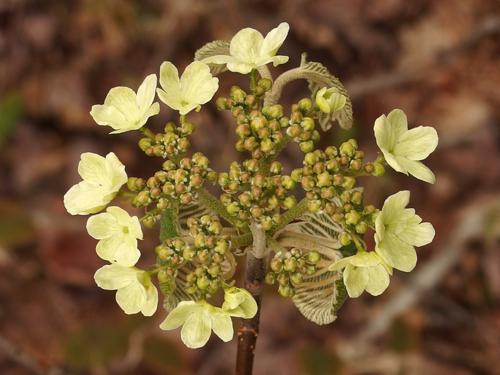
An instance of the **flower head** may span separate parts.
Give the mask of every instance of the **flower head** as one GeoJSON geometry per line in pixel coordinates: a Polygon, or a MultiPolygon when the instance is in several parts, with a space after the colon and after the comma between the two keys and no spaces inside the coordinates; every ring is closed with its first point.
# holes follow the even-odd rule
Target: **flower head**
{"type": "Polygon", "coordinates": [[[434,128],[426,126],[421,126],[408,130],[407,118],[404,112],[398,108],[390,112],[388,116],[382,115],[375,121],[374,130],[377,144],[383,153],[388,164],[395,170],[406,174],[410,174],[419,179],[429,183],[435,183],[435,177],[432,171],[421,162],[433,152],[437,146],[438,142],[438,135],[434,128]]]}
{"type": "Polygon", "coordinates": [[[265,37],[258,31],[252,28],[245,28],[239,31],[232,39],[230,43],[230,55],[216,55],[202,60],[207,63],[220,64],[226,64],[229,71],[245,74],[249,73],[253,70],[272,62],[274,66],[286,63],[290,59],[286,56],[276,55],[276,54],[283,43],[289,31],[289,27],[288,23],[284,22],[277,27],[270,31],[265,37]]]}
{"type": "Polygon", "coordinates": [[[78,168],[78,173],[84,180],[70,188],[64,196],[64,205],[68,212],[73,215],[85,215],[95,213],[101,211],[115,196],[123,184],[127,183],[127,177],[124,166],[119,160],[114,153],[110,152],[105,157],[92,153],[82,153],[78,168]]]}
{"type": "Polygon", "coordinates": [[[158,96],[164,103],[173,109],[179,111],[180,115],[185,115],[194,109],[199,110],[200,106],[211,100],[218,88],[218,79],[213,77],[210,72],[210,68],[203,62],[195,61],[187,66],[180,78],[176,67],[170,62],[163,62],[160,68],[160,84],[163,89],[157,89],[158,96]]]}
{"type": "Polygon", "coordinates": [[[146,316],[152,316],[157,309],[158,299],[158,293],[156,288],[152,283],[148,273],[134,267],[126,267],[116,263],[104,266],[98,269],[94,276],[95,281],[100,288],[107,290],[117,290],[116,296],[116,300],[121,309],[127,314],[135,314],[139,312],[146,316]]]}
{"type": "Polygon", "coordinates": [[[344,95],[340,94],[336,88],[332,87],[331,88],[324,87],[317,91],[315,99],[318,106],[321,111],[325,113],[332,113],[338,111],[344,107],[347,99],[344,95]]]}
{"type": "Polygon", "coordinates": [[[124,210],[119,207],[113,206],[107,208],[106,212],[95,215],[90,217],[87,222],[87,232],[94,238],[99,240],[96,250],[99,257],[110,262],[115,262],[123,266],[130,267],[135,265],[140,257],[140,252],[137,246],[137,238],[142,240],[143,236],[139,221],[136,216],[132,217],[124,210]]]}
{"type": "Polygon", "coordinates": [[[409,204],[410,191],[401,191],[387,198],[384,203],[382,210],[378,215],[375,222],[376,232],[374,236],[376,245],[375,250],[387,265],[402,271],[407,272],[411,271],[415,266],[417,261],[417,255],[414,247],[423,246],[433,241],[435,233],[432,224],[426,222],[422,223],[422,218],[415,214],[415,209],[405,207],[409,204]]]}
{"type": "Polygon", "coordinates": [[[185,345],[190,348],[199,348],[203,346],[208,342],[212,330],[221,339],[226,342],[231,340],[234,333],[231,316],[249,319],[255,315],[257,311],[257,305],[254,299],[246,290],[233,287],[225,290],[225,301],[222,308],[216,307],[204,301],[182,301],[173,309],[159,327],[164,330],[171,330],[182,326],[181,333],[181,338],[185,345]]]}
{"type": "Polygon", "coordinates": [[[157,102],[153,103],[156,89],[157,79],[155,73],[147,76],[138,89],[137,93],[127,87],[116,87],[111,89],[106,97],[103,105],[93,105],[90,113],[98,125],[105,126],[109,126],[115,130],[110,133],[116,134],[138,129],[145,125],[149,117],[159,113],[160,108],[157,102]]]}
{"type": "Polygon", "coordinates": [[[329,271],[336,271],[345,268],[343,275],[343,280],[349,296],[353,298],[359,297],[365,290],[370,294],[374,296],[380,295],[387,289],[390,280],[389,275],[392,274],[392,270],[376,252],[360,252],[355,255],[338,260],[329,267],[329,271]]]}

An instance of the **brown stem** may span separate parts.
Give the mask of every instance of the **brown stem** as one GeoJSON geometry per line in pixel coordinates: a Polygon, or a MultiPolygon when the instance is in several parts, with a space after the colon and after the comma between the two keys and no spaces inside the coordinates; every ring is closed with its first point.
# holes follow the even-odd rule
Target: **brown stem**
{"type": "Polygon", "coordinates": [[[236,364],[236,375],[252,375],[254,357],[257,338],[259,330],[259,325],[261,305],[261,297],[266,270],[265,253],[266,244],[264,231],[255,225],[251,225],[253,237],[253,251],[248,251],[247,256],[244,286],[252,295],[257,303],[258,309],[256,315],[250,319],[243,319],[237,334],[238,336],[238,344],[236,364]]]}

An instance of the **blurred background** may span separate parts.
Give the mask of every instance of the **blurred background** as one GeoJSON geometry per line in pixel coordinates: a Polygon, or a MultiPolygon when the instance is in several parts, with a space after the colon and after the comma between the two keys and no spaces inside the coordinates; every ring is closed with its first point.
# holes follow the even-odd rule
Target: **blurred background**
{"type": "MultiPolygon", "coordinates": [[[[419,263],[412,274],[395,273],[388,290],[378,299],[368,295],[346,302],[335,323],[321,328],[303,318],[291,302],[270,289],[265,293],[255,368],[255,374],[500,374],[500,35],[500,2],[496,0],[420,0],[336,1],[264,0],[260,1],[184,0],[0,0],[0,374],[231,374],[235,358],[235,343],[224,344],[214,337],[203,350],[188,350],[181,344],[178,331],[164,332],[157,327],[163,318],[161,310],[152,318],[124,315],[115,303],[113,293],[96,288],[92,275],[103,263],[94,252],[95,242],[85,232],[85,217],[71,217],[64,209],[61,196],[79,179],[76,169],[81,152],[116,153],[127,167],[128,175],[147,176],[159,166],[159,160],[147,158],[135,147],[139,134],[108,135],[109,128],[95,126],[89,114],[91,104],[102,103],[109,88],[120,85],[136,88],[147,74],[158,72],[161,61],[170,60],[182,69],[191,61],[197,48],[214,39],[229,39],[238,30],[249,25],[265,33],[284,20],[292,27],[281,53],[290,56],[290,62],[273,70],[274,75],[299,63],[302,51],[308,51],[310,60],[320,61],[345,83],[353,99],[355,127],[349,132],[335,128],[322,137],[322,146],[336,143],[355,135],[370,159],[377,154],[372,128],[375,118],[399,106],[408,114],[411,126],[430,125],[437,127],[441,143],[427,163],[437,174],[437,183],[432,186],[390,171],[384,178],[364,180],[368,201],[380,206],[386,196],[402,189],[412,189],[411,206],[437,229],[435,242],[419,250],[419,263]]],[[[219,113],[212,105],[192,117],[199,127],[193,138],[193,146],[211,158],[213,168],[221,172],[234,159],[240,159],[233,146],[235,140],[227,113],[219,113]]],[[[293,83],[285,92],[289,104],[307,94],[305,83],[293,83]]],[[[233,83],[246,84],[242,77],[225,73],[219,93],[226,94],[233,83]]],[[[300,161],[298,149],[290,146],[281,159],[289,168],[300,161]]],[[[163,107],[161,115],[155,117],[152,126],[160,126],[172,115],[163,107]]],[[[155,233],[149,233],[142,250],[152,249],[155,233]]]]}

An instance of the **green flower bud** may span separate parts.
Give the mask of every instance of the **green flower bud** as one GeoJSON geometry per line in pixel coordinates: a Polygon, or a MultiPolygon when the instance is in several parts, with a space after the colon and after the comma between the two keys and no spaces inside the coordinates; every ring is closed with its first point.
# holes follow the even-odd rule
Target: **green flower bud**
{"type": "Polygon", "coordinates": [[[352,239],[349,233],[345,232],[344,232],[340,235],[339,239],[342,246],[348,246],[352,241],[352,239]]]}
{"type": "Polygon", "coordinates": [[[285,286],[289,284],[289,277],[288,275],[284,273],[280,273],[277,278],[277,280],[280,286],[285,286]]]}
{"type": "Polygon", "coordinates": [[[310,152],[304,155],[304,163],[305,165],[309,165],[311,166],[318,162],[318,158],[316,154],[314,152],[310,152]]]}
{"type": "Polygon", "coordinates": [[[270,90],[272,86],[272,82],[270,79],[266,78],[262,78],[258,81],[257,85],[263,89],[265,91],[266,91],[270,90]]]}
{"type": "Polygon", "coordinates": [[[268,117],[275,119],[278,119],[282,117],[283,115],[283,108],[281,105],[277,104],[270,106],[267,112],[268,117]]]}
{"type": "Polygon", "coordinates": [[[252,217],[257,218],[261,217],[263,214],[263,210],[259,207],[255,206],[250,209],[250,214],[251,212],[252,217]]]}
{"type": "Polygon", "coordinates": [[[286,209],[290,209],[296,206],[297,202],[296,197],[294,196],[289,196],[283,201],[283,205],[286,209]]]}
{"type": "Polygon", "coordinates": [[[360,205],[362,203],[363,199],[363,193],[360,191],[355,191],[354,193],[353,191],[351,198],[351,202],[356,205],[360,205]]]}
{"type": "Polygon", "coordinates": [[[349,190],[353,188],[355,186],[356,180],[354,177],[353,177],[348,176],[344,177],[344,182],[342,183],[342,187],[349,190]]]}
{"type": "Polygon", "coordinates": [[[168,274],[166,270],[163,269],[159,271],[157,275],[158,281],[161,283],[165,283],[170,281],[171,280],[171,276],[168,274]]]}
{"type": "Polygon", "coordinates": [[[361,217],[361,215],[356,211],[354,210],[350,210],[345,216],[345,220],[347,224],[351,225],[355,225],[360,221],[361,217]]]}
{"type": "Polygon", "coordinates": [[[293,288],[287,285],[288,286],[280,286],[278,289],[278,291],[280,295],[286,298],[291,298],[294,296],[295,292],[293,288]]]}
{"type": "Polygon", "coordinates": [[[308,98],[303,98],[298,102],[298,106],[299,110],[305,113],[311,111],[313,105],[311,100],[308,98]]]}
{"type": "Polygon", "coordinates": [[[139,148],[143,151],[145,152],[146,150],[152,146],[152,142],[150,138],[141,138],[138,143],[139,148]]]}
{"type": "Polygon", "coordinates": [[[251,128],[255,131],[261,130],[267,126],[267,121],[265,118],[265,117],[260,116],[255,118],[251,121],[251,128]]]}
{"type": "Polygon", "coordinates": [[[226,253],[229,247],[229,245],[228,241],[221,239],[222,240],[218,240],[216,245],[214,249],[214,251],[222,255],[226,253]]]}
{"type": "Polygon", "coordinates": [[[271,163],[270,168],[270,172],[273,174],[279,174],[281,173],[283,168],[281,163],[277,161],[275,161],[271,163]]]}
{"type": "Polygon", "coordinates": [[[316,264],[321,260],[321,256],[319,252],[315,251],[309,251],[311,252],[307,253],[307,262],[312,264],[316,264]]]}
{"type": "Polygon", "coordinates": [[[292,171],[290,176],[293,181],[298,182],[302,180],[303,170],[302,168],[297,168],[292,171]]]}
{"type": "Polygon", "coordinates": [[[310,152],[313,151],[314,147],[314,143],[311,141],[307,141],[305,142],[301,142],[299,145],[300,150],[304,153],[310,152]]]}
{"type": "Polygon", "coordinates": [[[271,151],[274,147],[274,145],[271,139],[266,139],[262,140],[260,148],[262,151],[267,153],[267,152],[271,151]]]}
{"type": "Polygon", "coordinates": [[[269,273],[266,274],[265,279],[266,284],[271,285],[272,285],[276,282],[276,278],[274,273],[269,272],[269,273]]]}
{"type": "Polygon", "coordinates": [[[313,131],[315,126],[314,120],[312,118],[308,117],[304,117],[301,122],[301,125],[304,131],[309,132],[313,131]]]}
{"type": "Polygon", "coordinates": [[[301,284],[303,280],[303,277],[301,273],[295,272],[297,273],[292,273],[290,276],[290,280],[292,284],[296,286],[297,285],[301,284]]]}
{"type": "Polygon", "coordinates": [[[357,224],[356,223],[355,229],[356,233],[361,234],[362,234],[366,233],[368,229],[368,225],[363,221],[357,224]]]}
{"type": "Polygon", "coordinates": [[[373,176],[383,176],[385,173],[385,168],[383,164],[379,163],[374,163],[373,166],[374,166],[374,170],[372,173],[373,176]]]}
{"type": "Polygon", "coordinates": [[[232,100],[236,103],[242,104],[245,100],[246,94],[242,89],[237,86],[232,86],[230,90],[230,96],[232,100]]]}
{"type": "Polygon", "coordinates": [[[263,230],[265,231],[269,231],[273,226],[273,221],[271,217],[267,216],[263,217],[262,217],[260,224],[261,224],[263,230]]]}
{"type": "Polygon", "coordinates": [[[277,258],[273,258],[270,263],[270,266],[271,270],[277,273],[278,273],[282,270],[283,266],[283,263],[281,259],[277,258]]]}
{"type": "Polygon", "coordinates": [[[154,227],[156,222],[156,218],[152,215],[148,215],[143,218],[142,223],[146,228],[152,228],[154,227]]]}
{"type": "Polygon", "coordinates": [[[311,191],[315,186],[315,182],[313,177],[309,176],[303,176],[301,180],[301,182],[302,186],[305,191],[311,191]]]}
{"type": "Polygon", "coordinates": [[[320,187],[327,187],[332,185],[332,177],[328,172],[324,172],[317,176],[317,186],[320,187]]]}
{"type": "Polygon", "coordinates": [[[185,122],[181,124],[181,133],[184,135],[191,135],[193,132],[195,128],[194,124],[190,122],[185,121],[185,122]]]}
{"type": "Polygon", "coordinates": [[[339,150],[340,150],[340,155],[353,156],[355,152],[355,148],[351,142],[347,141],[347,142],[342,143],[339,150]]]}
{"type": "Polygon", "coordinates": [[[200,276],[196,281],[196,286],[201,290],[205,290],[209,287],[210,283],[210,280],[205,276],[200,276]]]}
{"type": "Polygon", "coordinates": [[[314,213],[319,211],[320,210],[322,205],[320,200],[308,200],[307,205],[308,205],[308,209],[309,211],[314,213]]]}
{"type": "Polygon", "coordinates": [[[230,204],[226,207],[227,212],[232,216],[237,215],[240,210],[239,205],[235,202],[234,202],[230,204]]]}

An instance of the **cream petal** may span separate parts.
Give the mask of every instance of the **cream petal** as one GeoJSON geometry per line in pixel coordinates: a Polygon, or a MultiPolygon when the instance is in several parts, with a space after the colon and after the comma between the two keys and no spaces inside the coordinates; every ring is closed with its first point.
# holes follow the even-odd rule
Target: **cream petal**
{"type": "Polygon", "coordinates": [[[78,172],[84,181],[90,182],[96,184],[100,184],[106,177],[107,170],[106,169],[106,159],[100,155],[93,153],[87,152],[81,154],[80,159],[78,166],[78,172]]]}
{"type": "Polygon", "coordinates": [[[408,129],[408,125],[407,118],[406,114],[400,109],[394,109],[388,114],[387,119],[391,126],[391,132],[394,138],[394,141],[398,140],[408,129]]]}
{"type": "Polygon", "coordinates": [[[228,70],[232,72],[243,74],[247,74],[251,72],[256,66],[255,64],[250,64],[243,62],[239,61],[235,61],[233,62],[229,62],[227,65],[228,70]]]}
{"type": "Polygon", "coordinates": [[[85,215],[97,213],[103,209],[109,201],[104,198],[103,187],[83,181],[70,188],[64,196],[64,206],[69,213],[73,215],[85,215]]]}
{"type": "Polygon", "coordinates": [[[96,250],[97,255],[102,259],[111,262],[115,262],[123,266],[130,267],[134,266],[139,259],[141,254],[137,247],[137,241],[129,236],[117,235],[112,236],[112,237],[101,240],[97,245],[96,250]]]}
{"type": "Polygon", "coordinates": [[[153,103],[156,91],[157,82],[157,78],[156,74],[149,74],[144,80],[141,84],[138,89],[136,98],[137,106],[139,107],[139,111],[143,114],[148,110],[153,103]]]}
{"type": "Polygon", "coordinates": [[[436,180],[434,173],[426,166],[422,163],[418,161],[415,161],[400,157],[396,157],[398,162],[408,173],[412,175],[416,178],[428,183],[434,184],[436,180]]]}
{"type": "Polygon", "coordinates": [[[365,271],[365,268],[358,268],[353,266],[349,264],[344,271],[343,278],[348,294],[352,298],[356,298],[360,296],[366,288],[368,281],[368,275],[365,271]]]}
{"type": "Polygon", "coordinates": [[[161,101],[171,108],[175,110],[179,110],[182,106],[181,101],[182,103],[180,89],[176,91],[173,90],[165,91],[161,89],[157,89],[157,94],[161,101]]]}
{"type": "Polygon", "coordinates": [[[181,107],[180,107],[179,111],[180,115],[185,115],[192,111],[193,110],[199,111],[201,107],[199,104],[194,103],[192,104],[185,105],[181,107]]]}
{"type": "Polygon", "coordinates": [[[118,192],[121,187],[126,183],[128,179],[127,175],[125,171],[125,167],[113,152],[111,152],[106,155],[106,178],[107,186],[109,186],[109,193],[114,193],[118,192]]]}
{"type": "Polygon", "coordinates": [[[372,252],[361,252],[363,253],[358,253],[352,257],[351,256],[350,262],[353,266],[358,267],[370,267],[379,265],[382,261],[382,260],[376,253],[372,252]]]}
{"type": "Polygon", "coordinates": [[[160,69],[160,86],[170,95],[176,96],[180,96],[180,81],[178,71],[174,64],[170,62],[166,61],[161,64],[160,69]]]}
{"type": "Polygon", "coordinates": [[[218,79],[213,77],[211,75],[209,66],[203,62],[199,61],[194,61],[186,67],[186,68],[180,79],[181,83],[182,99],[191,104],[206,104],[213,96],[218,88],[218,79]]]}
{"type": "Polygon", "coordinates": [[[263,44],[264,39],[261,33],[254,29],[250,28],[244,28],[234,35],[230,43],[230,54],[237,59],[242,62],[250,63],[254,63],[260,56],[261,52],[261,48],[263,44]]]}
{"type": "Polygon", "coordinates": [[[381,294],[386,290],[389,285],[390,279],[388,274],[386,270],[383,265],[379,264],[379,265],[372,267],[367,268],[365,272],[368,274],[368,282],[366,287],[366,291],[373,296],[377,296],[381,294]]]}
{"type": "Polygon", "coordinates": [[[331,264],[328,268],[329,271],[338,271],[346,267],[351,261],[354,256],[349,256],[351,257],[346,257],[338,260],[331,264]]]}
{"type": "Polygon", "coordinates": [[[398,234],[398,237],[403,241],[411,245],[419,247],[431,243],[435,235],[435,231],[431,223],[427,222],[408,226],[405,230],[398,234]]]}
{"type": "Polygon", "coordinates": [[[137,105],[137,95],[131,88],[119,86],[111,89],[107,95],[104,103],[105,105],[114,107],[117,110],[122,113],[123,117],[130,122],[135,123],[140,117],[139,109],[137,105]]]}
{"type": "Polygon", "coordinates": [[[387,232],[382,241],[376,246],[375,250],[389,266],[390,266],[404,272],[409,272],[413,270],[417,262],[417,256],[414,247],[401,240],[393,234],[389,232],[387,232]]]}
{"type": "Polygon", "coordinates": [[[410,191],[404,190],[396,193],[390,196],[385,200],[380,216],[384,224],[389,224],[399,220],[401,213],[409,203],[410,197],[410,191]]]}
{"type": "Polygon", "coordinates": [[[116,234],[117,230],[117,224],[116,220],[114,216],[108,213],[101,213],[90,217],[87,221],[86,228],[89,235],[95,239],[101,240],[107,238],[111,237],[112,235],[116,234]]]}
{"type": "Polygon", "coordinates": [[[91,109],[90,113],[94,120],[98,125],[105,126],[109,126],[115,129],[125,129],[130,126],[130,122],[124,117],[123,113],[116,109],[115,107],[107,105],[93,105],[91,109]]]}
{"type": "Polygon", "coordinates": [[[156,312],[158,304],[158,292],[156,287],[151,283],[147,288],[146,291],[147,295],[146,297],[146,301],[142,307],[141,311],[144,316],[151,316],[156,312]]]}
{"type": "Polygon", "coordinates": [[[393,150],[395,155],[404,157],[411,160],[422,160],[426,158],[436,149],[438,142],[438,137],[437,132],[434,128],[430,127],[419,126],[404,133],[399,139],[393,150]]]}
{"type": "Polygon", "coordinates": [[[141,311],[146,301],[147,295],[146,291],[143,285],[137,280],[124,287],[119,289],[116,293],[116,300],[118,304],[121,308],[126,314],[135,314],[141,311]]]}
{"type": "Polygon", "coordinates": [[[112,264],[110,265],[106,265],[97,270],[94,276],[95,281],[98,286],[103,289],[108,290],[116,290],[124,287],[136,281],[137,279],[137,274],[138,270],[134,268],[126,267],[116,264],[112,264]]]}
{"type": "Polygon", "coordinates": [[[226,342],[230,341],[233,337],[234,333],[233,324],[230,315],[226,313],[217,312],[212,314],[212,328],[214,332],[222,341],[226,342]]]}
{"type": "Polygon", "coordinates": [[[282,22],[275,28],[270,31],[263,40],[260,54],[266,56],[274,56],[282,45],[288,34],[290,28],[288,23],[282,22]]]}
{"type": "Polygon", "coordinates": [[[194,313],[190,314],[187,318],[181,330],[181,338],[185,345],[190,348],[199,348],[204,346],[208,341],[210,337],[212,328],[212,322],[211,317],[209,313],[206,309],[200,309],[194,313]]]}
{"type": "Polygon", "coordinates": [[[236,317],[240,317],[245,319],[249,319],[253,317],[257,313],[258,307],[256,302],[252,295],[245,289],[235,287],[225,291],[224,302],[222,308],[223,310],[228,312],[231,316],[236,317]]]}
{"type": "Polygon", "coordinates": [[[175,329],[179,327],[184,324],[187,318],[193,313],[198,313],[202,306],[194,301],[181,301],[167,316],[164,321],[160,325],[161,330],[170,330],[175,329]]]}

